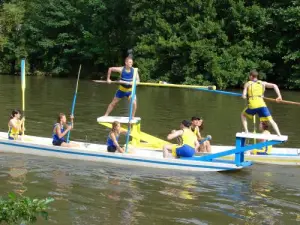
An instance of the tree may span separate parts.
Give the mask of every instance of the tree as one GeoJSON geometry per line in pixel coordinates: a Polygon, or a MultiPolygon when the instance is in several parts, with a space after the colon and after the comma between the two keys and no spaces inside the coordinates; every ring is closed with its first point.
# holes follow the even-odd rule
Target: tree
{"type": "Polygon", "coordinates": [[[18,197],[14,194],[10,192],[8,199],[0,198],[0,223],[4,222],[8,224],[24,224],[36,222],[38,215],[46,219],[49,217],[47,212],[49,203],[53,202],[55,200],[51,198],[41,199],[31,199],[28,197],[18,196],[18,197]]]}

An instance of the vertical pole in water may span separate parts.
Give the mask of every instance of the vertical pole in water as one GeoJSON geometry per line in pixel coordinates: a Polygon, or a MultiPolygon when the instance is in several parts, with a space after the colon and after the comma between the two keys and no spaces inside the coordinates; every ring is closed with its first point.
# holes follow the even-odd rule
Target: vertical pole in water
{"type": "MultiPolygon", "coordinates": [[[[22,111],[24,119],[25,119],[25,90],[26,86],[25,75],[25,59],[22,59],[21,62],[21,82],[22,98],[22,111]]],[[[22,136],[24,136],[25,124],[25,120],[23,123],[23,127],[22,136]]]]}
{"type": "Polygon", "coordinates": [[[129,115],[128,127],[128,131],[126,137],[126,141],[125,152],[128,152],[128,145],[130,133],[131,125],[132,115],[133,105],[135,98],[136,88],[136,84],[137,70],[139,69],[135,68],[134,67],[134,71],[133,82],[131,96],[130,102],[129,115]]]}
{"type": "MultiPolygon", "coordinates": [[[[74,116],[74,113],[76,101],[77,96],[78,86],[80,76],[81,68],[81,64],[80,64],[78,72],[76,87],[74,95],[72,104],[71,115],[74,116]]],[[[67,135],[67,139],[66,142],[69,143],[70,137],[70,130],[67,135]]],[[[71,125],[73,125],[72,123],[71,125]]]]}
{"type": "MultiPolygon", "coordinates": [[[[254,115],[253,118],[253,133],[256,133],[256,115],[254,115]]],[[[256,144],[256,140],[254,137],[254,144],[256,144]]]]}

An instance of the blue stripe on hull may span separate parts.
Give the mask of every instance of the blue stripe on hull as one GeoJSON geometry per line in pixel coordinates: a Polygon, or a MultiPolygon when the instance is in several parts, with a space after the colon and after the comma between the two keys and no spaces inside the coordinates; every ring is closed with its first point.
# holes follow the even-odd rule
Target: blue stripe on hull
{"type": "Polygon", "coordinates": [[[63,150],[57,150],[44,147],[41,147],[29,146],[17,143],[13,143],[1,142],[0,140],[0,144],[5,145],[22,147],[23,148],[27,148],[39,150],[43,151],[61,153],[73,155],[90,156],[100,158],[106,158],[124,160],[128,161],[141,162],[155,164],[162,165],[166,165],[182,167],[204,168],[210,169],[221,170],[234,170],[239,169],[241,168],[236,168],[218,167],[214,166],[198,165],[184,164],[169,162],[153,161],[155,160],[140,159],[132,158],[122,157],[115,155],[109,155],[90,153],[78,152],[63,150]]]}

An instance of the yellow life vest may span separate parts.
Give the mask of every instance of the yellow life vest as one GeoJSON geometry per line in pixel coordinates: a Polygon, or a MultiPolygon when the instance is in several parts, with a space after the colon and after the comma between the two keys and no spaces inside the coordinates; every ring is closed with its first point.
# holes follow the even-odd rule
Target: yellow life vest
{"type": "Polygon", "coordinates": [[[183,129],[182,140],[182,145],[188,145],[192,147],[193,149],[195,146],[195,142],[197,139],[197,137],[194,132],[187,128],[185,128],[183,129]]]}
{"type": "MultiPolygon", "coordinates": [[[[8,127],[8,136],[14,139],[17,139],[18,136],[20,131],[18,131],[20,130],[13,127],[9,126],[8,127]]],[[[18,127],[20,123],[20,122],[19,119],[16,123],[18,127]]]]}
{"type": "Polygon", "coordinates": [[[190,127],[191,131],[196,135],[197,139],[199,135],[201,138],[200,130],[199,132],[199,128],[200,127],[196,126],[193,131],[192,127],[190,127]]]}
{"type": "Polygon", "coordinates": [[[259,108],[261,107],[265,107],[266,105],[263,99],[265,88],[262,81],[258,80],[256,81],[250,81],[246,84],[248,84],[247,92],[248,102],[248,107],[251,109],[259,108]]]}

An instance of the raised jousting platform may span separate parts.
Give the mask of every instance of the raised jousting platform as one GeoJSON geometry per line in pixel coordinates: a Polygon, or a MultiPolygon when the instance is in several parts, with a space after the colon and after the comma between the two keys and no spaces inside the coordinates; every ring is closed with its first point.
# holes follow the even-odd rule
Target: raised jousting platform
{"type": "MultiPolygon", "coordinates": [[[[164,144],[169,144],[171,143],[161,139],[141,131],[141,119],[140,117],[136,117],[131,120],[132,129],[130,135],[132,138],[130,144],[136,148],[148,149],[157,150],[161,150],[164,144]]],[[[129,118],[127,117],[105,116],[103,116],[97,118],[97,122],[102,125],[107,127],[110,128],[112,127],[112,123],[115,121],[119,122],[121,125],[122,129],[127,130],[127,127],[129,123],[129,118]]]]}
{"type": "Polygon", "coordinates": [[[242,166],[245,162],[245,157],[244,153],[247,151],[255,150],[256,149],[260,149],[264,147],[280,144],[285,142],[288,140],[288,136],[283,135],[281,136],[275,135],[271,135],[251,133],[247,133],[241,132],[243,133],[236,133],[236,143],[235,148],[217,153],[207,155],[203,156],[199,156],[193,157],[198,160],[207,161],[212,161],[219,158],[228,156],[233,154],[235,155],[234,159],[234,163],[238,166],[238,165],[242,166]],[[259,139],[268,140],[264,142],[260,142],[256,144],[246,145],[246,139],[259,139]]]}

